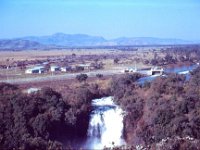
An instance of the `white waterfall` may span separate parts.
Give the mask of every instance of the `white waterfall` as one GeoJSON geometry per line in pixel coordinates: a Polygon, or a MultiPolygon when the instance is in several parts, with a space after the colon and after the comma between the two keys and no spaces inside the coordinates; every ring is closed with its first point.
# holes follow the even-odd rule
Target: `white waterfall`
{"type": "Polygon", "coordinates": [[[106,146],[107,147],[120,146],[124,144],[126,144],[125,143],[122,136],[123,134],[123,113],[122,109],[118,106],[114,104],[113,99],[112,97],[108,97],[104,98],[98,99],[93,100],[92,104],[94,108],[94,109],[91,115],[89,127],[88,132],[88,138],[86,143],[86,147],[92,149],[102,149],[106,146]]]}

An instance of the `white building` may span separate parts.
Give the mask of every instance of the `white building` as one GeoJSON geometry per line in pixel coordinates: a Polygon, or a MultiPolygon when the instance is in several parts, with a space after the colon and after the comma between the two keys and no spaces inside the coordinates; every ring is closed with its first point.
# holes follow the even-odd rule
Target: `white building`
{"type": "Polygon", "coordinates": [[[122,71],[124,73],[138,73],[146,75],[150,75],[148,76],[153,75],[162,75],[164,71],[165,70],[161,67],[153,67],[151,68],[140,69],[134,68],[127,68],[122,71]]]}
{"type": "Polygon", "coordinates": [[[124,73],[133,73],[137,72],[137,68],[127,68],[121,71],[124,73]]]}
{"type": "Polygon", "coordinates": [[[26,74],[31,74],[38,73],[39,74],[44,73],[45,68],[42,66],[35,66],[37,67],[30,68],[25,71],[26,74]]]}
{"type": "Polygon", "coordinates": [[[65,67],[61,67],[61,71],[64,72],[71,71],[72,69],[72,67],[71,66],[67,66],[65,67]]]}
{"type": "Polygon", "coordinates": [[[155,66],[157,67],[152,67],[151,70],[151,75],[156,75],[154,74],[162,75],[164,71],[165,70],[161,67],[159,67],[155,66]]]}
{"type": "Polygon", "coordinates": [[[76,66],[81,67],[83,67],[85,71],[86,70],[90,70],[90,64],[80,64],[76,66]]]}
{"type": "Polygon", "coordinates": [[[38,91],[42,89],[39,88],[30,88],[26,90],[26,94],[27,92],[29,94],[38,92],[38,91]]]}
{"type": "Polygon", "coordinates": [[[51,72],[60,71],[60,67],[58,66],[51,66],[50,69],[51,72]]]}

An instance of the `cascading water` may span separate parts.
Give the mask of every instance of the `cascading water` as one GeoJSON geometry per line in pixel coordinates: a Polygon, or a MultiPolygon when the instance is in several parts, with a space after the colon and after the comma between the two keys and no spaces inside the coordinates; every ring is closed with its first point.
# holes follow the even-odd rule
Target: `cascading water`
{"type": "Polygon", "coordinates": [[[102,149],[106,146],[107,147],[120,146],[126,143],[124,142],[123,137],[123,113],[122,109],[118,106],[114,104],[113,99],[112,97],[105,97],[107,98],[96,99],[92,101],[92,105],[94,109],[92,112],[89,125],[88,134],[88,138],[85,146],[86,148],[95,149],[102,149]]]}

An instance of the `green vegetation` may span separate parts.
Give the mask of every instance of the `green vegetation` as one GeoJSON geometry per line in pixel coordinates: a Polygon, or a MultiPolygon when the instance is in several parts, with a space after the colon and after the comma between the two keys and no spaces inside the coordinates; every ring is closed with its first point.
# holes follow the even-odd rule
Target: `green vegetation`
{"type": "Polygon", "coordinates": [[[125,130],[124,134],[127,141],[129,145],[142,145],[145,147],[150,147],[147,149],[155,149],[156,147],[162,149],[174,149],[172,150],[182,149],[186,150],[187,149],[198,149],[200,146],[200,127],[199,129],[200,113],[200,67],[191,73],[191,78],[188,82],[183,75],[172,74],[167,77],[159,77],[148,86],[139,87],[135,82],[131,82],[130,77],[131,76],[127,76],[116,79],[113,79],[111,89],[113,92],[116,101],[126,112],[126,114],[124,122],[125,126],[125,130]]]}
{"type": "Polygon", "coordinates": [[[11,149],[15,148],[28,149],[41,149],[70,148],[66,146],[71,144],[74,139],[86,138],[89,121],[89,116],[91,112],[91,101],[92,99],[108,95],[113,95],[117,104],[118,104],[125,110],[126,114],[124,118],[124,136],[127,143],[133,149],[138,145],[148,149],[161,149],[184,150],[188,149],[193,150],[200,148],[200,71],[200,67],[191,72],[191,78],[187,81],[184,75],[171,74],[166,77],[159,77],[150,83],[146,83],[145,86],[138,85],[136,81],[142,76],[139,74],[129,74],[113,77],[110,83],[109,89],[102,91],[97,84],[82,84],[78,87],[69,88],[65,92],[65,98],[59,93],[49,88],[43,88],[40,92],[29,94],[24,94],[17,86],[4,83],[0,83],[0,149],[11,149]]]}
{"type": "Polygon", "coordinates": [[[103,78],[103,74],[96,74],[96,77],[99,79],[103,78]]]}
{"type": "Polygon", "coordinates": [[[81,75],[77,75],[76,78],[79,82],[82,82],[87,80],[88,76],[87,74],[79,74],[81,75]]]}
{"type": "Polygon", "coordinates": [[[4,83],[0,83],[0,88],[0,149],[14,149],[12,148],[21,149],[58,149],[66,147],[69,142],[69,146],[72,140],[79,138],[85,138],[87,135],[87,130],[89,122],[89,118],[91,107],[91,100],[98,97],[100,92],[97,85],[86,85],[66,91],[67,98],[63,99],[60,93],[56,92],[49,88],[45,88],[38,92],[29,95],[25,94],[20,91],[17,86],[4,83]]]}

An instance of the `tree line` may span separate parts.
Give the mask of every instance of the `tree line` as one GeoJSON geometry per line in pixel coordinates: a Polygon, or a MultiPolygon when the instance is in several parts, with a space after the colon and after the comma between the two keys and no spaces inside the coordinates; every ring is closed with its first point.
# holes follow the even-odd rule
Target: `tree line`
{"type": "Polygon", "coordinates": [[[136,81],[137,81],[138,75],[128,75],[116,78],[113,78],[111,85],[111,90],[115,100],[126,112],[124,119],[124,136],[129,145],[131,145],[135,149],[138,144],[145,148],[154,150],[153,149],[190,150],[195,150],[199,149],[200,145],[200,84],[200,67],[191,72],[191,76],[189,82],[184,75],[172,74],[166,77],[159,77],[150,83],[147,83],[143,86],[138,85],[136,81]]]}

